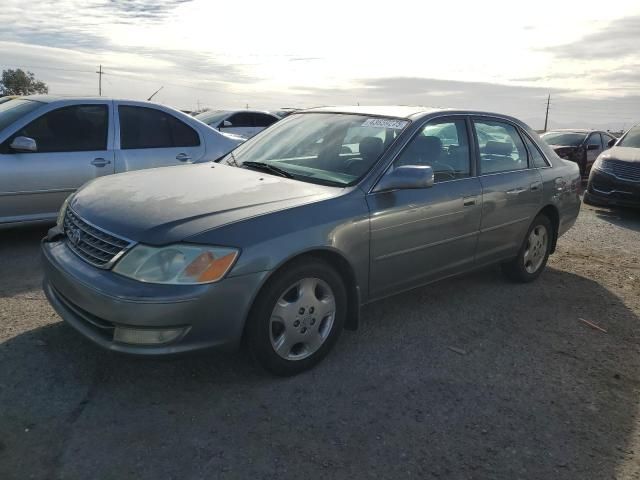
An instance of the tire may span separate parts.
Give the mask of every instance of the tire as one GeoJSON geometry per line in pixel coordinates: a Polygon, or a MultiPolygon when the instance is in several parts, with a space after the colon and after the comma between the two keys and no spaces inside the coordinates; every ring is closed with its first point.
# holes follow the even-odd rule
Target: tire
{"type": "Polygon", "coordinates": [[[555,233],[550,220],[546,215],[540,214],[534,219],[529,228],[517,255],[513,260],[502,265],[503,273],[511,280],[516,282],[525,283],[532,282],[541,274],[545,267],[549,256],[553,237],[555,233]],[[544,241],[540,236],[544,235],[544,241]]]}
{"type": "Polygon", "coordinates": [[[344,281],[335,269],[321,259],[313,258],[306,258],[294,262],[275,274],[263,287],[253,305],[247,321],[246,331],[247,345],[254,359],[267,371],[278,376],[290,376],[300,373],[313,367],[324,358],[336,343],[343,329],[347,313],[347,295],[344,281]]]}

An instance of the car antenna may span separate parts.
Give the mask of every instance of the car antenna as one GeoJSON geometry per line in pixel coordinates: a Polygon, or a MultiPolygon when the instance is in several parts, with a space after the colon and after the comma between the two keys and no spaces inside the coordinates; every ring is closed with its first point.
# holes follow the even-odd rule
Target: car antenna
{"type": "Polygon", "coordinates": [[[165,87],[162,86],[152,94],[147,100],[148,101],[149,101],[158,93],[165,87]]]}

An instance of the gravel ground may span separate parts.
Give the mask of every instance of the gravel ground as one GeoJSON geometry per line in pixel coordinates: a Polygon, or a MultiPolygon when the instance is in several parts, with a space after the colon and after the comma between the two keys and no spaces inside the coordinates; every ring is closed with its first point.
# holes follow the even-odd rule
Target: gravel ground
{"type": "Polygon", "coordinates": [[[253,366],[242,353],[201,355],[169,360],[142,360],[117,356],[94,347],[62,323],[48,305],[41,291],[38,242],[45,229],[0,232],[0,479],[258,479],[317,478],[589,479],[640,478],[639,392],[640,213],[584,207],[576,226],[562,238],[546,272],[532,285],[507,284],[496,267],[447,281],[375,303],[364,310],[360,331],[344,333],[336,348],[318,368],[292,379],[272,378],[253,366]],[[579,317],[598,324],[606,333],[583,324],[579,317]]]}

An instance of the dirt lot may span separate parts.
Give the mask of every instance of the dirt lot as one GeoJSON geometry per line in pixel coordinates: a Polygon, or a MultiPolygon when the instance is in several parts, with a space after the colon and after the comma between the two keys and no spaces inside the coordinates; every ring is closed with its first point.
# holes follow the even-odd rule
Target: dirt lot
{"type": "Polygon", "coordinates": [[[577,225],[560,242],[548,269],[536,283],[522,286],[505,283],[497,267],[411,292],[366,307],[360,331],[345,333],[334,352],[315,370],[291,379],[273,379],[256,368],[240,353],[231,355],[209,354],[170,360],[139,360],[105,353],[82,339],[55,315],[40,290],[39,241],[44,229],[0,232],[0,479],[135,479],[364,478],[618,479],[640,478],[640,368],[640,213],[584,207],[577,225]],[[582,317],[608,330],[605,334],[578,321],[582,317]]]}

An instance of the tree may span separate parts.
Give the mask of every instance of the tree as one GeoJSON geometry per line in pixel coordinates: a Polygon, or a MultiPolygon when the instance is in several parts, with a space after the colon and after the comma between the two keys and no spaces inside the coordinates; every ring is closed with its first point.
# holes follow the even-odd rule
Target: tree
{"type": "Polygon", "coordinates": [[[8,69],[2,71],[2,78],[0,81],[0,96],[11,95],[28,95],[38,93],[44,94],[48,93],[48,87],[44,82],[37,80],[32,72],[26,72],[21,69],[8,69]]]}

